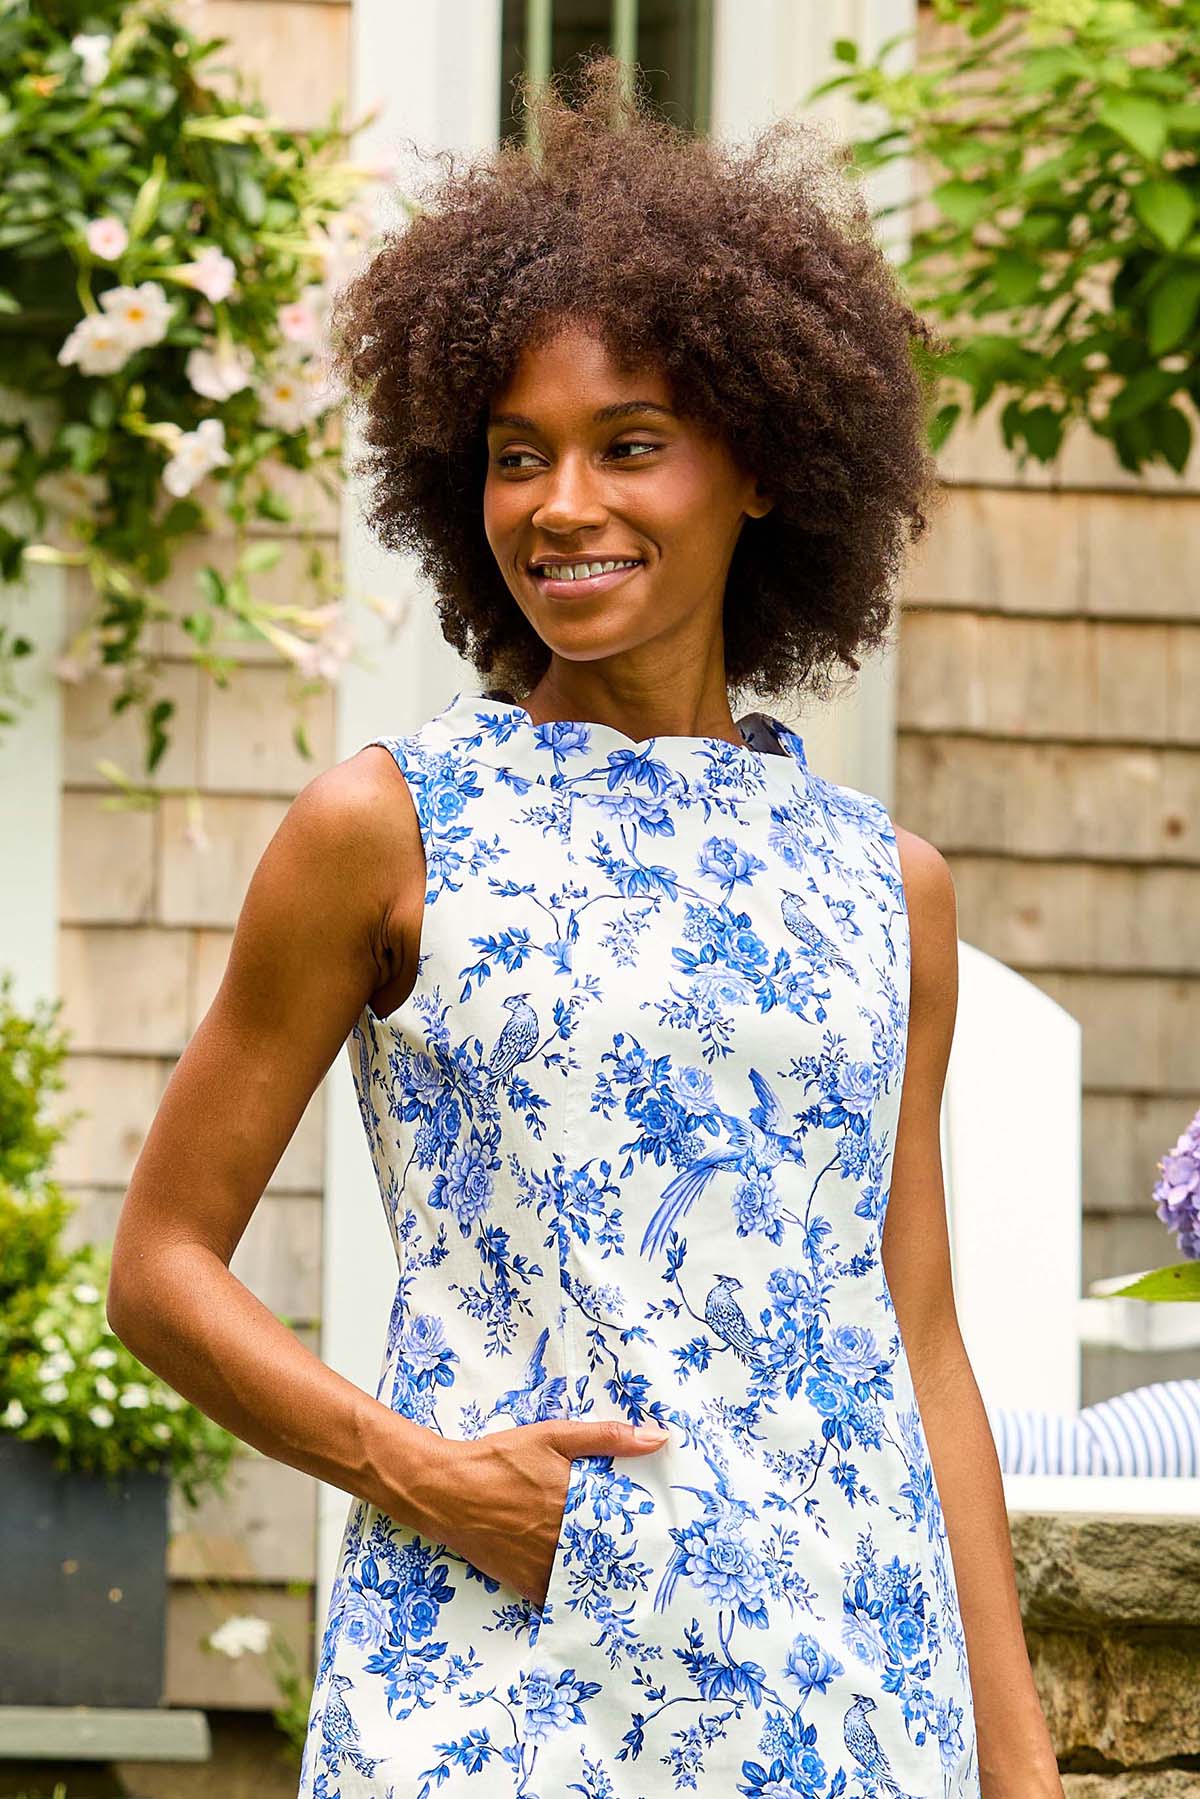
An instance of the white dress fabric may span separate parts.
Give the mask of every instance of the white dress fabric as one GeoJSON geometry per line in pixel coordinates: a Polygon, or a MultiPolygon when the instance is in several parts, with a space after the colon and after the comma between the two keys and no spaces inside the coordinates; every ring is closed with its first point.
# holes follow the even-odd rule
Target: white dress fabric
{"type": "Polygon", "coordinates": [[[631,738],[597,722],[536,723],[511,699],[464,691],[416,732],[384,742],[408,782],[421,824],[428,879],[414,990],[385,1021],[366,1008],[351,1037],[351,1063],[400,1272],[376,1396],[433,1431],[462,1440],[549,1418],[659,1420],[669,1441],[649,1456],[575,1458],[546,1601],[541,1611],[445,1545],[421,1537],[364,1500],[351,1503],[316,1672],[299,1799],[659,1799],[682,1792],[723,1799],[979,1799],[970,1678],[949,1543],[911,1375],[880,1255],[906,1050],[910,946],[895,831],[880,801],[814,774],[798,735],[768,716],[778,753],[712,737],[631,738]]]}

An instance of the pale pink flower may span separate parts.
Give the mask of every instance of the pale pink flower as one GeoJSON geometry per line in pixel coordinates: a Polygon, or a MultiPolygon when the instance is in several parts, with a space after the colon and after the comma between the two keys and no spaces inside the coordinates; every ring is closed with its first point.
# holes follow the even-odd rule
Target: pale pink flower
{"type": "Polygon", "coordinates": [[[215,246],[207,246],[180,274],[178,278],[198,291],[212,304],[217,304],[227,299],[235,292],[237,271],[235,263],[215,246]]]}
{"type": "Polygon", "coordinates": [[[116,216],[108,215],[89,222],[86,228],[86,241],[91,254],[101,260],[116,261],[124,254],[129,242],[128,233],[124,224],[116,216]]]}
{"type": "Polygon", "coordinates": [[[292,343],[308,346],[315,344],[320,328],[320,322],[316,309],[305,300],[298,300],[280,308],[277,317],[278,327],[284,339],[292,343]]]}

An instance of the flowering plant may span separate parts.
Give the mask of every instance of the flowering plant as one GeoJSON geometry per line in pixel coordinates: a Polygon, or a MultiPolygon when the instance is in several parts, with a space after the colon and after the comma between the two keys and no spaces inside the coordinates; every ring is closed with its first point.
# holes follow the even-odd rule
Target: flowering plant
{"type": "Polygon", "coordinates": [[[117,1476],[133,1468],[169,1472],[191,1504],[206,1484],[222,1489],[236,1440],[142,1365],[108,1328],[105,1311],[109,1250],[93,1246],[64,1252],[59,1237],[73,1207],[47,1171],[66,1126],[48,1117],[49,1097],[63,1086],[61,1067],[68,1045],[55,1023],[57,1008],[44,1003],[23,1014],[12,1002],[10,976],[0,977],[0,1429],[30,1441],[53,1442],[59,1469],[117,1476]]]}
{"type": "Polygon", "coordinates": [[[1175,1233],[1185,1261],[1146,1273],[1129,1285],[1117,1290],[1119,1295],[1148,1299],[1200,1301],[1200,1111],[1196,1113],[1171,1149],[1159,1160],[1159,1178],[1152,1192],[1157,1216],[1175,1233]]]}
{"type": "MultiPolygon", "coordinates": [[[[232,1660],[239,1660],[246,1653],[264,1657],[280,1694],[280,1702],[273,1709],[274,1722],[294,1755],[302,1755],[307,1737],[312,1687],[311,1675],[301,1665],[289,1643],[268,1620],[253,1614],[229,1613],[219,1626],[201,1640],[205,1652],[222,1654],[232,1660]]],[[[227,1584],[223,1591],[228,1600],[236,1597],[227,1584]]],[[[213,1594],[220,1593],[215,1583],[208,1583],[213,1594]]]]}
{"type": "MultiPolygon", "coordinates": [[[[236,639],[264,639],[296,667],[298,699],[348,653],[331,570],[315,548],[309,562],[311,593],[286,606],[255,597],[251,580],[279,555],[273,544],[244,545],[251,523],[292,521],[284,482],[307,473],[332,493],[337,454],[334,393],[321,350],[329,297],[368,247],[364,173],[342,155],[349,133],[337,123],[305,133],[284,130],[228,71],[217,84],[207,66],[223,40],[200,41],[161,0],[5,0],[0,7],[0,63],[11,74],[0,97],[0,579],[16,584],[32,563],[84,569],[92,602],[58,668],[70,680],[104,665],[115,675],[114,708],[140,706],[146,721],[146,768],[152,772],[166,746],[171,703],[156,694],[157,648],[151,626],[175,616],[159,592],[181,543],[206,525],[205,499],[216,496],[236,535],[233,574],[202,569],[195,605],[176,620],[185,650],[218,681],[228,680],[236,639]]],[[[28,653],[37,627],[20,624],[16,605],[0,628],[0,671],[13,695],[13,663],[28,653]]]]}
{"type": "Polygon", "coordinates": [[[12,1319],[0,1323],[5,1359],[0,1425],[24,1439],[55,1442],[60,1469],[118,1477],[133,1469],[169,1473],[191,1505],[207,1485],[223,1490],[237,1440],[141,1364],[107,1326],[104,1297],[108,1280],[108,1250],[90,1245],[75,1252],[17,1326],[12,1319]]]}

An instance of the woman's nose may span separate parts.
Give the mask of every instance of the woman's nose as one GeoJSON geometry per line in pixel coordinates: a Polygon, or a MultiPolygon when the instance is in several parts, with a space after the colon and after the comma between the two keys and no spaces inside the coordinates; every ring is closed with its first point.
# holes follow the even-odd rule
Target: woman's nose
{"type": "Polygon", "coordinates": [[[593,473],[589,469],[585,458],[563,457],[544,477],[540,499],[531,519],[533,525],[558,534],[566,533],[581,526],[602,523],[606,515],[593,473]]]}

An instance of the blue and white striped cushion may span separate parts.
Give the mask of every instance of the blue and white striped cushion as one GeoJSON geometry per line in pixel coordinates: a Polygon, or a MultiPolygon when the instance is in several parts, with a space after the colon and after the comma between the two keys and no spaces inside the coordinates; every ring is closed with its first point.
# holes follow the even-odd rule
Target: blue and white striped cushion
{"type": "Polygon", "coordinates": [[[1074,1416],[1005,1407],[987,1408],[1002,1472],[1017,1474],[1121,1475],[1194,1478],[1200,1475],[1200,1379],[1183,1379],[1149,1384],[1086,1407],[1074,1416]]]}

